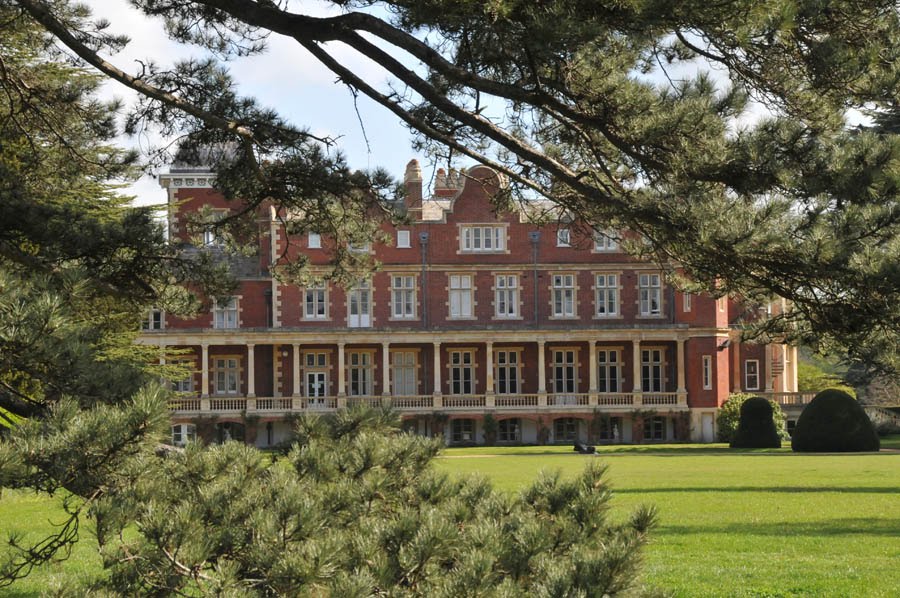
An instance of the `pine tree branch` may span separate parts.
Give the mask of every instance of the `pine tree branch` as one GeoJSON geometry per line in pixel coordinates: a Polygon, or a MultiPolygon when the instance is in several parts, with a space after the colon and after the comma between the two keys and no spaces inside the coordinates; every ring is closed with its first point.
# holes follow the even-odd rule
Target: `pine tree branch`
{"type": "MultiPolygon", "coordinates": [[[[238,136],[249,153],[253,156],[253,148],[258,142],[253,131],[236,121],[223,118],[216,114],[205,110],[195,105],[129,74],[107,61],[72,34],[68,27],[54,16],[46,4],[38,0],[16,0],[26,11],[79,57],[112,79],[121,83],[147,97],[167,104],[201,120],[211,126],[238,136]]],[[[259,165],[255,159],[254,165],[258,173],[259,165]]]]}

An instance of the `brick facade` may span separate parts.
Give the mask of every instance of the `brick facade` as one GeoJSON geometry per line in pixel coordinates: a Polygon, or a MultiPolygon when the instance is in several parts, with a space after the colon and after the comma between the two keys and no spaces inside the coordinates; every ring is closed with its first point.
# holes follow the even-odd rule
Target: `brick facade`
{"type": "MultiPolygon", "coordinates": [[[[633,258],[582,226],[559,219],[539,225],[520,212],[495,213],[491,200],[502,181],[490,168],[475,167],[462,174],[439,171],[432,197],[424,199],[418,166],[413,160],[406,172],[408,225],[382,227],[394,242],[370,248],[380,265],[363,289],[345,289],[333,283],[304,288],[274,280],[269,274],[272,254],[304,252],[314,274],[328,268],[330,239],[319,238],[321,248],[311,247],[309,237],[288,241],[269,206],[259,208],[259,254],[242,265],[235,296],[211,301],[212,309],[189,320],[164,316],[161,330],[147,330],[140,342],[187,350],[197,372],[180,384],[181,398],[173,402],[173,422],[183,432],[188,426],[215,429],[218,440],[240,436],[263,447],[286,439],[292,414],[345,407],[353,403],[392,404],[413,432],[443,435],[448,443],[484,442],[484,419],[489,413],[499,426],[499,442],[625,442],[663,440],[713,441],[716,410],[732,391],[796,392],[796,353],[790,347],[741,345],[733,325],[745,309],[736,301],[682,293],[668,284],[657,266],[633,258]],[[408,238],[408,247],[401,246],[399,232],[408,238]]],[[[186,245],[211,241],[188,233],[190,221],[233,213],[236,207],[211,189],[212,173],[175,169],[160,179],[169,192],[169,238],[186,245]]],[[[616,241],[629,235],[615,230],[616,241]]]]}

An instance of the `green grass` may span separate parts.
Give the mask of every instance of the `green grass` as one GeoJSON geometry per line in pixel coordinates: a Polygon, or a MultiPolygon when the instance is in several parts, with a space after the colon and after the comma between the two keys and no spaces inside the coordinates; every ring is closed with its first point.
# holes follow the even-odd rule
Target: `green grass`
{"type": "MultiPolygon", "coordinates": [[[[5,543],[10,534],[20,535],[22,541],[40,541],[54,531],[54,524],[61,524],[66,518],[60,497],[51,498],[24,490],[13,491],[5,489],[0,494],[0,541],[5,543]]],[[[80,534],[81,541],[76,544],[69,559],[63,562],[51,564],[36,570],[26,578],[18,581],[10,587],[0,588],[0,596],[14,598],[38,596],[54,587],[66,587],[66,581],[74,577],[78,579],[94,579],[101,571],[101,560],[96,548],[96,540],[90,530],[82,527],[80,534]]]]}
{"type": "MultiPolygon", "coordinates": [[[[684,596],[776,597],[781,596],[896,596],[900,578],[900,452],[852,455],[796,455],[790,449],[733,451],[724,445],[642,445],[601,447],[599,457],[577,455],[568,447],[486,447],[444,450],[436,466],[451,473],[475,473],[489,476],[502,491],[519,491],[544,469],[557,469],[569,477],[581,471],[587,459],[601,459],[609,465],[609,477],[615,492],[612,517],[621,518],[636,504],[653,503],[660,509],[660,523],[646,552],[645,583],[684,596]]],[[[63,519],[60,498],[51,499],[28,492],[4,490],[0,496],[0,538],[16,532],[34,540],[44,537],[63,519]]],[[[65,577],[90,578],[101,573],[95,538],[85,529],[69,561],[43,568],[9,588],[0,589],[0,595],[18,598],[38,596],[65,577]]],[[[881,440],[883,448],[900,450],[900,435],[881,440]]]]}
{"type": "Polygon", "coordinates": [[[449,472],[489,475],[497,487],[511,492],[522,488],[543,469],[559,469],[566,477],[578,473],[587,459],[599,458],[609,465],[609,478],[614,488],[613,517],[621,518],[633,507],[644,502],[657,505],[661,522],[646,553],[645,583],[684,596],[896,596],[900,577],[900,453],[845,455],[798,455],[788,450],[735,452],[722,445],[648,445],[637,447],[603,447],[599,457],[577,455],[568,447],[508,447],[446,450],[437,466],[449,472]]]}
{"type": "Polygon", "coordinates": [[[900,434],[895,434],[897,435],[893,435],[881,438],[881,449],[895,449],[900,450],[900,434]]]}

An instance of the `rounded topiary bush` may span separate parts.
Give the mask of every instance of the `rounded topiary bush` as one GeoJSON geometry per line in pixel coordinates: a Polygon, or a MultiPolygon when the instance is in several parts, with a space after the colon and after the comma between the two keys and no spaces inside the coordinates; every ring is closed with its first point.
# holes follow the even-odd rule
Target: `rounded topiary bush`
{"type": "Polygon", "coordinates": [[[847,393],[833,388],[819,392],[798,418],[792,439],[792,450],[799,452],[855,452],[878,451],[880,447],[880,442],[873,425],[861,405],[847,393]]]}
{"type": "Polygon", "coordinates": [[[740,409],[740,418],[737,430],[730,444],[730,448],[781,448],[781,439],[773,419],[773,408],[767,399],[760,397],[751,397],[743,402],[740,409]]]}

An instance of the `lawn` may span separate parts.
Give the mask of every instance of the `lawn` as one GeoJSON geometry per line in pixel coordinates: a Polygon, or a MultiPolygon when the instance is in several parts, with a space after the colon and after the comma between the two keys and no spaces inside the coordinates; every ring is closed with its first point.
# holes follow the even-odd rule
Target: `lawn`
{"type": "MultiPolygon", "coordinates": [[[[50,498],[27,491],[17,491],[3,490],[0,494],[0,540],[4,543],[11,534],[20,534],[23,541],[37,541],[44,538],[54,530],[53,524],[62,523],[66,518],[60,497],[50,498]]],[[[96,549],[96,540],[89,530],[82,528],[80,532],[81,541],[74,548],[71,558],[61,563],[56,563],[35,571],[28,577],[15,583],[10,587],[0,588],[0,596],[7,598],[20,598],[38,596],[55,588],[66,587],[66,580],[74,578],[94,578],[102,565],[96,549]]]]}
{"type": "MultiPolygon", "coordinates": [[[[543,469],[557,469],[568,476],[577,474],[588,459],[602,459],[609,467],[609,478],[615,490],[613,517],[622,517],[635,505],[648,502],[658,506],[661,522],[646,553],[645,584],[684,596],[774,597],[779,596],[897,596],[900,576],[900,451],[855,455],[797,455],[784,448],[779,451],[733,451],[722,445],[644,445],[602,448],[599,457],[576,455],[567,447],[522,447],[446,449],[436,466],[452,473],[477,473],[490,477],[498,488],[513,492],[523,487],[543,469]]],[[[0,493],[0,536],[18,532],[37,539],[63,518],[58,501],[22,491],[0,493]]],[[[17,597],[38,596],[62,576],[89,576],[97,573],[100,565],[91,532],[82,530],[83,539],[69,561],[41,570],[10,588],[0,589],[0,595],[17,597]]],[[[883,445],[900,448],[896,437],[883,445]]]]}
{"type": "Polygon", "coordinates": [[[489,476],[499,488],[515,492],[544,469],[557,469],[567,476],[578,473],[587,459],[599,458],[609,465],[609,477],[615,490],[613,517],[622,517],[632,507],[643,502],[658,505],[661,521],[646,555],[645,583],[684,596],[896,596],[900,581],[900,453],[848,455],[798,455],[787,450],[734,452],[724,445],[645,446],[604,448],[598,457],[575,455],[570,448],[526,447],[447,449],[437,466],[453,473],[476,473],[489,476]]]}

